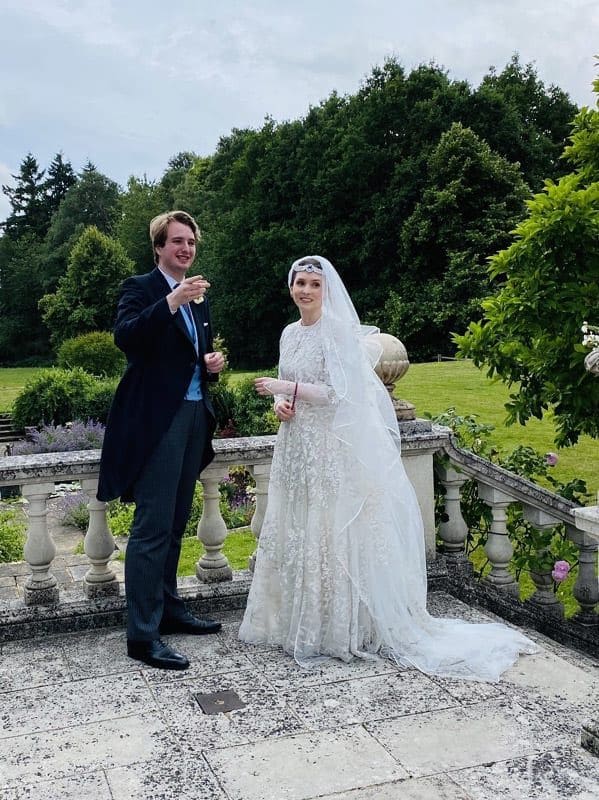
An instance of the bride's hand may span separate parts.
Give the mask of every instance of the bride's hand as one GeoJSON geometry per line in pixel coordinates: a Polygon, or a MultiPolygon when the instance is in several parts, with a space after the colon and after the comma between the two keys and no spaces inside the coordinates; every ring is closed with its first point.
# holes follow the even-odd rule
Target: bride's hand
{"type": "Polygon", "coordinates": [[[278,419],[282,422],[289,421],[295,416],[295,412],[289,400],[281,400],[276,403],[274,408],[274,412],[278,419]]]}
{"type": "Polygon", "coordinates": [[[289,394],[289,387],[293,388],[293,384],[288,381],[284,381],[270,377],[260,377],[253,380],[257,393],[263,396],[274,395],[289,394]]]}

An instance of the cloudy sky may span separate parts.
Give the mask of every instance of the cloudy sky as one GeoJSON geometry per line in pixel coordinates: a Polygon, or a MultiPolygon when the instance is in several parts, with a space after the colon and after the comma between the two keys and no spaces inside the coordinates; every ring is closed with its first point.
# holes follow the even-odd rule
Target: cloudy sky
{"type": "MultiPolygon", "coordinates": [[[[233,127],[259,127],[267,114],[279,122],[299,117],[334,91],[353,94],[373,67],[393,55],[408,69],[434,60],[454,77],[477,85],[492,64],[501,69],[517,51],[523,63],[534,62],[541,80],[563,87],[578,104],[595,105],[591,84],[597,72],[594,55],[599,52],[599,3],[595,0],[291,0],[177,0],[171,3],[152,0],[0,0],[0,183],[8,183],[29,150],[45,168],[59,149],[78,171],[88,159],[123,186],[130,174],[158,178],[172,155],[186,149],[207,156],[233,127]]],[[[8,213],[7,199],[0,193],[0,220],[8,213]]]]}

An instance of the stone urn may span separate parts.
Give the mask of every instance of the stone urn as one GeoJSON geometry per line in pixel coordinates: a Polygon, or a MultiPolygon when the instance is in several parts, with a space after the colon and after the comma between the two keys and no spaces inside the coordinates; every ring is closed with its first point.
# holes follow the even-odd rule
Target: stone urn
{"type": "Polygon", "coordinates": [[[599,375],[599,347],[594,349],[585,357],[584,364],[586,370],[592,374],[599,375]]]}
{"type": "Polygon", "coordinates": [[[416,419],[415,406],[406,400],[398,399],[393,396],[395,385],[406,373],[409,367],[409,362],[406,348],[400,340],[390,334],[378,333],[367,337],[375,342],[383,349],[379,360],[375,367],[375,371],[389,392],[398,420],[412,420],[416,419]]]}

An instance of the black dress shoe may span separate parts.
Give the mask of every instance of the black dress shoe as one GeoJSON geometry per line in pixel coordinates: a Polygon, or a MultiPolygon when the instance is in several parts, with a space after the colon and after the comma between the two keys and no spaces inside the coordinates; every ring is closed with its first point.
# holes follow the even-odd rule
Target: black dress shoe
{"type": "Polygon", "coordinates": [[[175,651],[160,639],[149,641],[145,641],[127,640],[127,648],[128,656],[154,667],[162,669],[181,670],[186,670],[189,666],[189,662],[187,658],[181,654],[175,651]]]}
{"type": "Polygon", "coordinates": [[[165,634],[182,633],[197,635],[213,634],[219,632],[222,627],[222,623],[209,619],[201,619],[194,616],[189,612],[185,617],[176,620],[164,621],[160,624],[160,632],[165,634]]]}

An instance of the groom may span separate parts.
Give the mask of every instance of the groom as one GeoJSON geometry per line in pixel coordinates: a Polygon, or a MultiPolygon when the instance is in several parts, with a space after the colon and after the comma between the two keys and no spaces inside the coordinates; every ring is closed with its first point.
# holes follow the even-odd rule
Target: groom
{"type": "Polygon", "coordinates": [[[177,592],[176,573],[184,530],[190,513],[195,485],[200,472],[214,457],[211,442],[215,426],[214,412],[208,393],[208,383],[217,379],[224,366],[223,354],[214,352],[208,302],[204,296],[209,284],[202,276],[185,277],[195,258],[200,232],[195,220],[184,211],[171,211],[155,217],[149,225],[156,266],[150,273],[129,278],[122,285],[114,332],[115,343],[127,355],[127,369],[117,388],[108,419],[101,459],[98,499],[104,501],[119,497],[136,502],[135,514],[126,550],[125,581],[128,616],[127,644],[128,656],[160,669],[187,669],[190,661],[161,640],[160,633],[210,634],[219,631],[221,623],[197,618],[186,609],[177,592]]]}

